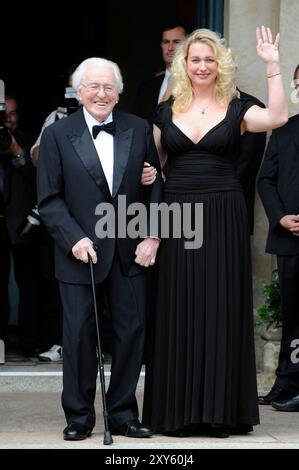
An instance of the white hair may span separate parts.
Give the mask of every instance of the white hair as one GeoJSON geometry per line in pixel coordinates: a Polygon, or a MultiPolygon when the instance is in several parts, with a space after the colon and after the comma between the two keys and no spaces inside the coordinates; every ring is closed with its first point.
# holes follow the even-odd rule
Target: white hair
{"type": "Polygon", "coordinates": [[[113,70],[115,78],[117,92],[120,94],[123,90],[123,82],[121,73],[119,68],[117,64],[107,59],[95,57],[87,59],[80,63],[78,67],[75,70],[72,75],[72,85],[74,89],[78,92],[82,82],[82,78],[85,76],[86,70],[89,65],[97,65],[103,68],[109,68],[113,70]]]}

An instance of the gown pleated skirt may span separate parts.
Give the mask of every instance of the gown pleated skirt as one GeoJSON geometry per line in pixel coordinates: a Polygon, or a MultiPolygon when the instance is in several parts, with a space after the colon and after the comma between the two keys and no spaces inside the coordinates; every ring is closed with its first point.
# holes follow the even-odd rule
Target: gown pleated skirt
{"type": "Polygon", "coordinates": [[[186,239],[170,237],[162,240],[159,248],[157,302],[155,313],[150,320],[150,336],[144,398],[143,421],[153,427],[154,432],[167,433],[195,424],[218,424],[232,427],[259,424],[254,345],[251,264],[248,220],[244,197],[231,165],[217,161],[213,162],[202,160],[199,178],[192,172],[182,178],[182,171],[174,172],[167,182],[165,190],[165,202],[182,204],[190,203],[194,209],[196,203],[203,203],[203,243],[199,249],[185,249],[186,239]]]}

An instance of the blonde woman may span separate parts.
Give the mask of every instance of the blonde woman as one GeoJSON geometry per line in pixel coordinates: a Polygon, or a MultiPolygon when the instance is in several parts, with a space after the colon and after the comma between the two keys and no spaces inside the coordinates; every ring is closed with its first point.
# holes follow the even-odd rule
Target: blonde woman
{"type": "Polygon", "coordinates": [[[287,109],[279,66],[279,36],[273,41],[270,28],[257,28],[257,53],[265,63],[269,89],[268,105],[264,110],[248,100],[239,99],[234,79],[236,67],[230,51],[216,33],[206,29],[195,30],[179,47],[173,62],[174,87],[171,98],[159,105],[154,131],[155,139],[162,166],[168,156],[168,170],[165,186],[165,202],[191,205],[193,229],[203,232],[203,242],[200,248],[186,249],[185,238],[168,237],[163,240],[160,247],[158,301],[150,362],[147,366],[143,421],[153,427],[154,432],[179,435],[202,432],[219,437],[227,437],[232,433],[247,433],[259,422],[254,347],[249,229],[244,197],[234,166],[238,153],[241,134],[246,131],[255,132],[266,131],[283,125],[287,120],[287,109]],[[203,203],[203,222],[200,228],[197,223],[196,203],[203,203]]]}

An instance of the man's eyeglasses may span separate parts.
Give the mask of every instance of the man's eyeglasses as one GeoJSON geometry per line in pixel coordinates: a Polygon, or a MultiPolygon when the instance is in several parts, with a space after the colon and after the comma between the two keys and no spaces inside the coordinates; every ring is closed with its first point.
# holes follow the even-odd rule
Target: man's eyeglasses
{"type": "Polygon", "coordinates": [[[86,88],[89,92],[96,93],[100,91],[102,89],[105,94],[110,94],[115,92],[115,88],[113,85],[107,84],[102,85],[97,83],[95,83],[85,84],[81,82],[81,85],[86,88]]]}

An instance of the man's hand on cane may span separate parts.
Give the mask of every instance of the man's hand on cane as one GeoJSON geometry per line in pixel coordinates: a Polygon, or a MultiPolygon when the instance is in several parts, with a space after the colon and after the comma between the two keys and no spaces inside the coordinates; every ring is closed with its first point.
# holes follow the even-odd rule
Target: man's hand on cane
{"type": "Polygon", "coordinates": [[[97,262],[97,256],[95,251],[93,247],[93,242],[87,237],[85,237],[77,242],[73,247],[72,252],[75,258],[84,262],[84,263],[88,263],[88,254],[89,254],[91,258],[93,263],[96,264],[97,262]]]}

